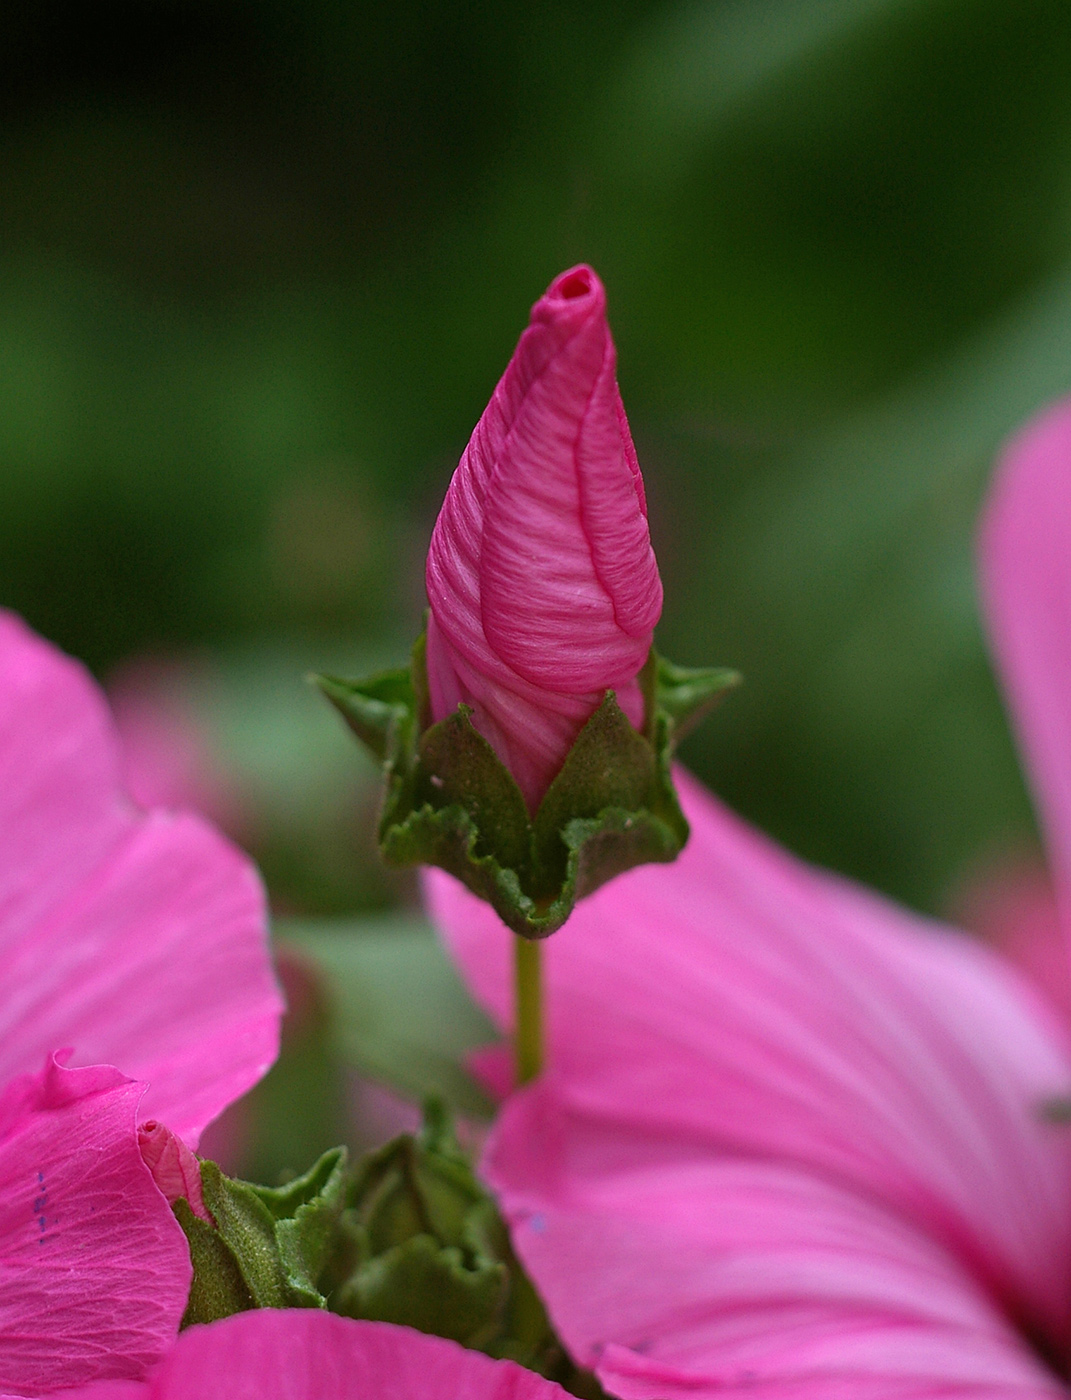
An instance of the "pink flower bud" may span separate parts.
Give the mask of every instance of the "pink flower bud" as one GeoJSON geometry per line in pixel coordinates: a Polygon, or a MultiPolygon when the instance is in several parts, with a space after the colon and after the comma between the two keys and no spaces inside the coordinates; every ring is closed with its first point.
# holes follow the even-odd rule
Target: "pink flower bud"
{"type": "Polygon", "coordinates": [[[560,275],[533,308],[530,321],[454,473],[431,540],[425,575],[430,606],[426,660],[433,719],[442,720],[462,702],[473,708],[473,722],[515,777],[531,810],[537,807],[582,727],[610,688],[634,727],[642,726],[644,704],[637,677],[646,660],[662,604],[662,588],[649,536],[643,482],[615,377],[616,354],[605,315],[605,291],[597,275],[583,264],[560,275]]]}
{"type": "Polygon", "coordinates": [[[186,1144],[165,1126],[153,1119],[141,1124],[138,1129],[138,1140],[142,1158],[149,1170],[157,1187],[171,1205],[181,1197],[186,1199],[193,1213],[211,1224],[212,1219],[204,1204],[198,1160],[186,1144]]]}

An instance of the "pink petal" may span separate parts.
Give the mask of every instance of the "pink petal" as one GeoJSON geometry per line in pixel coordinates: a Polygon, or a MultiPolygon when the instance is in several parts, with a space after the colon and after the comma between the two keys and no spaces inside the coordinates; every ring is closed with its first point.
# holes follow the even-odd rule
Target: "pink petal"
{"type": "Polygon", "coordinates": [[[142,1107],[194,1145],[203,1126],[258,1079],[276,1055],[281,1002],[269,962],[263,892],[252,864],[203,822],[193,816],[139,812],[121,793],[116,742],[102,697],[82,668],[43,642],[10,614],[0,614],[0,987],[0,1081],[35,1068],[56,1045],[73,1045],[75,1063],[113,1063],[150,1084],[142,1107]]]}
{"type": "Polygon", "coordinates": [[[990,635],[1043,822],[1063,909],[1065,938],[1071,937],[1071,398],[1044,411],[1007,447],[992,489],[981,538],[982,589],[990,635]]]}
{"type": "MultiPolygon", "coordinates": [[[[288,1311],[265,1310],[239,1314],[218,1323],[186,1330],[171,1355],[143,1392],[145,1400],[567,1400],[561,1388],[510,1362],[493,1360],[448,1341],[389,1324],[358,1322],[314,1310],[288,1311]]],[[[126,1389],[92,1389],[63,1400],[129,1400],[126,1389]]]]}
{"type": "Polygon", "coordinates": [[[1071,1025],[1071,979],[1068,975],[1068,959],[1055,895],[1050,878],[1039,860],[1014,858],[997,861],[974,876],[960,891],[953,907],[962,926],[986,939],[1025,974],[1044,995],[1067,1025],[1071,1025]]]}
{"type": "Polygon", "coordinates": [[[635,677],[646,660],[663,596],[649,536],[642,480],[615,378],[616,355],[605,316],[605,290],[591,268],[579,267],[562,274],[541,298],[452,479],[428,552],[427,585],[433,623],[428,632],[428,666],[434,716],[441,719],[463,699],[475,708],[475,721],[516,776],[533,807],[558,769],[574,737],[607,688],[613,688],[633,723],[642,723],[642,703],[635,677]]]}
{"type": "Polygon", "coordinates": [[[0,1099],[0,1389],[34,1396],[101,1378],[139,1378],[171,1348],[186,1303],[191,1273],[185,1237],[143,1163],[136,1138],[135,1119],[142,1088],[107,1066],[68,1070],[52,1060],[43,1074],[18,1079],[0,1099]]]}
{"type": "MultiPolygon", "coordinates": [[[[631,871],[581,904],[565,929],[546,946],[553,1088],[566,1120],[615,1125],[623,1155],[655,1136],[690,1160],[697,1153],[800,1165],[882,1202],[945,1246],[996,1295],[1062,1342],[1071,1323],[1071,1167],[1067,1134],[1042,1121],[1040,1102],[1071,1084],[1071,1066],[1058,1025],[1030,990],[987,951],[793,859],[734,817],[681,772],[678,779],[693,838],[675,865],[631,871]]],[[[509,997],[509,935],[488,910],[447,877],[433,872],[427,882],[433,910],[478,995],[505,1024],[509,997]]]]}
{"type": "Polygon", "coordinates": [[[484,1166],[490,1182],[503,1194],[515,1246],[539,1283],[561,1337],[579,1363],[594,1370],[607,1391],[626,1400],[764,1395],[882,1400],[889,1396],[1056,1396],[1065,1394],[968,1275],[939,1245],[878,1203],[797,1166],[713,1154],[702,1146],[632,1133],[624,1146],[620,1125],[596,1121],[566,1108],[552,1076],[508,1105],[484,1166]]]}

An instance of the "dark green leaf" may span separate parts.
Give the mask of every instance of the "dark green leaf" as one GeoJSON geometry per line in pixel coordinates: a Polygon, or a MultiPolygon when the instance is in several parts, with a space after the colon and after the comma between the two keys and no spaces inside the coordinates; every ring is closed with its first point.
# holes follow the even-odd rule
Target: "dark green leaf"
{"type": "Polygon", "coordinates": [[[488,741],[472,726],[469,707],[461,705],[453,715],[426,730],[419,741],[414,801],[438,811],[459,805],[470,818],[476,835],[472,854],[478,859],[490,856],[502,867],[517,871],[520,879],[527,871],[529,859],[529,822],[524,800],[517,783],[498,758],[488,741]]]}
{"type": "Polygon", "coordinates": [[[632,726],[619,707],[612,692],[607,693],[601,705],[585,724],[542,802],[533,825],[535,894],[544,898],[557,896],[566,879],[570,848],[565,839],[566,828],[572,829],[574,847],[598,830],[600,813],[608,809],[619,809],[625,814],[646,811],[656,804],[658,775],[653,747],[632,726]]]}

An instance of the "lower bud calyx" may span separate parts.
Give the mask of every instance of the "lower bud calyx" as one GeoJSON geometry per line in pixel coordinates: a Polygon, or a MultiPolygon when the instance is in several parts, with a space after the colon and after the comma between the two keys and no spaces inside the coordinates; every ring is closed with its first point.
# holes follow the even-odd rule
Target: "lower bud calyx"
{"type": "Polygon", "coordinates": [[[492,906],[506,925],[521,936],[541,939],[563,926],[578,901],[620,873],[644,863],[674,861],[689,836],[672,782],[672,752],[684,726],[697,720],[740,676],[726,669],[689,670],[672,665],[652,650],[640,677],[646,709],[642,730],[634,729],[610,690],[584,725],[534,814],[530,814],[517,782],[473,724],[465,704],[437,723],[430,722],[423,637],[415,645],[410,666],[354,681],[320,675],[314,679],[356,735],[383,765],[385,790],[378,830],[379,853],[390,866],[436,865],[456,877],[492,906]]]}

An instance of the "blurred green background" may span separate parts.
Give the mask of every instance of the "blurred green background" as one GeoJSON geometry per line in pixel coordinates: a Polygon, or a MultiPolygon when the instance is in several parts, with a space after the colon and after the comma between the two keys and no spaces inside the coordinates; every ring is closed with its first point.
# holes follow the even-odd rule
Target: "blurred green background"
{"type": "Polygon", "coordinates": [[[1031,837],[1031,815],[985,654],[972,579],[972,532],[995,446],[1027,413],[1071,385],[1071,8],[1062,0],[556,0],[539,5],[403,0],[389,6],[321,0],[101,0],[95,5],[25,2],[0,15],[0,599],[107,679],[132,658],[168,658],[157,687],[194,722],[245,805],[233,828],[261,858],[278,909],[304,916],[382,911],[413,900],[412,885],[379,872],[368,844],[374,801],[369,770],[301,681],[308,667],[351,669],[402,658],[421,617],[423,551],[447,478],[540,291],[563,266],[591,260],[607,283],[622,387],[645,473],[667,598],[659,645],[680,663],[737,665],[747,682],[685,746],[685,759],[732,804],[796,849],[928,910],[941,910],[966,870],[1031,837]]]}

